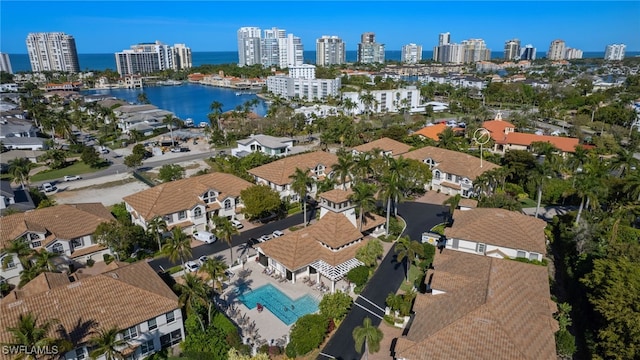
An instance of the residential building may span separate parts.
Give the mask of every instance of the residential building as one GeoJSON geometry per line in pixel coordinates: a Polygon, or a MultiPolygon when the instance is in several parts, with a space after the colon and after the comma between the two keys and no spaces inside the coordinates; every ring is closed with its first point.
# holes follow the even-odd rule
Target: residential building
{"type": "Polygon", "coordinates": [[[184,44],[174,44],[173,48],[174,54],[174,68],[177,70],[183,70],[192,68],[192,53],[191,49],[184,44]]]}
{"type": "Polygon", "coordinates": [[[438,45],[445,45],[450,43],[451,41],[451,34],[448,32],[444,33],[440,33],[439,35],[439,38],[438,45]]]}
{"type": "Polygon", "coordinates": [[[342,95],[343,100],[348,98],[356,104],[356,108],[351,111],[355,114],[361,114],[369,111],[375,113],[381,113],[388,112],[393,113],[402,111],[413,112],[419,112],[424,111],[424,106],[421,106],[420,91],[414,86],[408,86],[404,88],[389,90],[373,90],[366,93],[373,96],[374,102],[370,104],[363,102],[361,97],[365,93],[353,92],[344,92],[342,95]]]}
{"type": "Polygon", "coordinates": [[[292,66],[298,66],[304,64],[304,51],[302,42],[300,38],[291,34],[287,34],[286,38],[278,38],[279,68],[286,68],[292,66]]]}
{"type": "Polygon", "coordinates": [[[559,39],[558,39],[551,41],[547,54],[547,58],[550,60],[564,60],[566,55],[566,45],[564,41],[559,39]]]}
{"type": "Polygon", "coordinates": [[[260,40],[261,44],[261,61],[262,65],[267,67],[276,66],[280,66],[280,54],[279,39],[283,39],[286,38],[286,31],[275,27],[271,29],[267,29],[263,31],[264,35],[260,40]]]}
{"type": "Polygon", "coordinates": [[[583,51],[578,49],[572,48],[567,48],[566,50],[565,59],[567,60],[578,59],[582,59],[583,55],[583,51]]]}
{"type": "Polygon", "coordinates": [[[232,218],[243,218],[241,211],[243,205],[239,195],[241,191],[253,185],[249,182],[230,174],[217,172],[159,184],[152,188],[127,196],[123,198],[127,210],[131,216],[133,223],[147,229],[149,221],[157,217],[163,217],[169,228],[180,227],[187,233],[194,233],[214,226],[213,218],[217,216],[232,218]]]}
{"type": "MultiPolygon", "coordinates": [[[[297,167],[304,171],[309,171],[311,176],[314,180],[319,181],[331,176],[332,170],[332,166],[338,162],[336,155],[328,152],[320,151],[313,152],[296,155],[288,156],[273,162],[248,170],[248,173],[254,177],[256,184],[261,185],[266,185],[279,193],[282,199],[288,199],[293,202],[299,199],[298,194],[291,188],[292,180],[290,176],[294,174],[297,167]]],[[[315,197],[318,186],[314,184],[309,192],[310,197],[315,197]]]]}
{"type": "Polygon", "coordinates": [[[0,71],[6,72],[10,74],[13,74],[13,72],[10,59],[9,54],[0,52],[0,71]]]}
{"type": "Polygon", "coordinates": [[[320,199],[320,219],[312,225],[256,245],[258,253],[258,261],[264,266],[274,270],[293,283],[305,277],[315,277],[314,281],[321,284],[325,278],[331,283],[330,289],[333,294],[336,290],[336,283],[345,277],[349,270],[364,264],[356,256],[357,251],[368,243],[370,238],[366,235],[377,236],[385,234],[385,218],[371,213],[366,213],[362,220],[357,218],[356,207],[349,199],[351,191],[339,189],[335,189],[318,195],[320,199]]]}
{"type": "Polygon", "coordinates": [[[310,79],[314,79],[316,78],[315,74],[316,68],[314,65],[306,64],[300,64],[302,65],[290,66],[289,69],[289,77],[293,78],[310,79]]]}
{"type": "MultiPolygon", "coordinates": [[[[142,359],[163,349],[175,346],[183,340],[185,336],[182,315],[178,298],[171,289],[147,263],[143,261],[132,264],[113,262],[109,264],[104,272],[94,276],[78,274],[72,277],[66,274],[45,272],[39,275],[20,289],[12,292],[0,302],[0,341],[4,344],[16,342],[14,336],[8,329],[17,325],[21,315],[31,314],[42,323],[54,319],[59,321],[49,335],[57,338],[64,336],[66,340],[72,343],[74,348],[64,354],[57,354],[56,358],[60,356],[65,359],[89,359],[89,353],[95,348],[89,343],[99,330],[108,330],[115,326],[122,331],[117,335],[117,340],[125,340],[127,344],[115,348],[128,359],[142,359]]],[[[10,359],[5,351],[0,359],[10,359]]],[[[103,354],[97,360],[107,360],[103,354]]]]}
{"type": "Polygon", "coordinates": [[[315,79],[315,67],[313,70],[308,66],[295,67],[300,70],[294,70],[294,74],[298,76],[309,76],[312,72],[314,78],[293,77],[282,75],[271,76],[267,77],[267,87],[268,91],[274,94],[288,99],[297,98],[301,98],[310,101],[321,99],[325,99],[330,96],[335,97],[339,96],[341,85],[341,78],[331,79],[315,79]]]}
{"type": "Polygon", "coordinates": [[[404,63],[414,64],[419,63],[422,59],[422,46],[414,44],[413,42],[402,47],[401,57],[401,61],[404,63]]]}
{"type": "Polygon", "coordinates": [[[485,43],[483,39],[470,39],[468,40],[463,40],[461,44],[464,48],[464,63],[470,63],[482,61],[486,61],[491,59],[491,51],[487,48],[485,43]]]}
{"type": "Polygon", "coordinates": [[[239,61],[238,66],[250,66],[262,63],[261,48],[261,30],[257,27],[242,27],[237,31],[238,51],[239,61]]]}
{"type": "Polygon", "coordinates": [[[0,140],[5,148],[12,150],[41,150],[46,149],[45,139],[37,136],[38,130],[31,121],[26,120],[14,117],[0,117],[0,140]]]}
{"type": "MultiPolygon", "coordinates": [[[[547,267],[453,251],[448,248],[435,254],[433,265],[426,273],[424,287],[427,291],[418,293],[413,305],[414,318],[395,343],[392,353],[394,359],[405,360],[436,359],[461,359],[478,358],[502,360],[520,359],[529,360],[553,360],[557,358],[554,333],[560,328],[553,316],[558,307],[550,298],[549,276],[547,267]]],[[[502,229],[494,226],[493,231],[498,234],[502,229]]]]}
{"type": "Polygon", "coordinates": [[[76,73],[80,71],[80,67],[77,53],[75,40],[73,36],[60,32],[51,32],[43,33],[29,33],[26,40],[27,49],[31,66],[33,72],[52,71],[58,71],[76,73]]]}
{"type": "Polygon", "coordinates": [[[238,157],[243,157],[255,152],[260,152],[267,155],[274,156],[283,156],[291,154],[294,144],[294,140],[290,138],[269,136],[269,135],[258,134],[256,135],[252,135],[248,138],[237,141],[237,147],[231,150],[231,155],[238,157]]]}
{"type": "MultiPolygon", "coordinates": [[[[35,206],[28,190],[21,187],[19,188],[12,188],[10,180],[0,180],[0,217],[9,209],[21,212],[32,210],[36,207],[35,206]]],[[[4,153],[3,155],[3,161],[4,159],[4,153]]]]}
{"type": "Polygon", "coordinates": [[[520,58],[520,60],[527,60],[531,61],[536,60],[536,48],[531,45],[532,44],[528,44],[523,48],[521,49],[520,58]]]}
{"type": "Polygon", "coordinates": [[[546,142],[551,144],[558,149],[560,155],[564,156],[568,153],[574,153],[576,147],[580,146],[579,139],[566,137],[545,135],[534,134],[514,132],[509,132],[503,139],[495,141],[494,152],[504,153],[510,150],[521,150],[532,151],[532,144],[536,142],[546,142]]]}
{"type": "Polygon", "coordinates": [[[121,76],[128,75],[134,75],[147,74],[163,70],[176,69],[173,49],[168,45],[164,44],[157,40],[155,43],[141,43],[136,45],[132,45],[130,49],[115,53],[117,71],[121,76]]]}
{"type": "MultiPolygon", "coordinates": [[[[64,261],[68,263],[74,262],[84,265],[89,258],[95,261],[103,261],[103,254],[111,254],[109,249],[97,243],[93,235],[98,225],[115,220],[109,211],[100,203],[79,203],[77,204],[67,204],[44,208],[22,213],[11,214],[0,218],[0,248],[4,248],[12,241],[26,241],[31,249],[38,251],[44,250],[62,255],[64,261]]],[[[23,268],[16,254],[2,252],[0,258],[4,261],[8,261],[6,268],[0,271],[1,276],[10,281],[17,279],[23,268]],[[4,260],[8,256],[13,258],[10,260],[4,260]]]]}
{"type": "Polygon", "coordinates": [[[521,49],[521,44],[519,39],[513,39],[505,42],[504,53],[504,59],[507,60],[516,60],[520,59],[521,49]]]}
{"type": "Polygon", "coordinates": [[[302,106],[294,109],[294,114],[303,114],[308,124],[312,124],[315,118],[325,118],[331,115],[335,115],[339,113],[339,110],[337,106],[326,105],[322,105],[306,106],[302,106]]]}
{"type": "Polygon", "coordinates": [[[494,142],[503,140],[509,133],[515,132],[515,125],[512,124],[502,119],[502,113],[498,112],[494,120],[490,120],[483,122],[481,127],[489,131],[490,135],[494,142]]]}
{"type": "Polygon", "coordinates": [[[448,128],[447,124],[443,122],[436,124],[428,124],[424,127],[412,133],[411,135],[419,136],[424,139],[428,138],[434,141],[439,141],[439,136],[444,130],[448,128]]]}
{"type": "Polygon", "coordinates": [[[117,125],[123,132],[128,133],[132,130],[136,130],[145,134],[149,132],[153,132],[154,129],[168,127],[162,120],[168,115],[174,116],[172,112],[160,109],[153,105],[147,104],[141,105],[123,105],[114,109],[114,113],[117,117],[118,123],[117,125]]]}
{"type": "Polygon", "coordinates": [[[385,48],[384,44],[378,43],[375,40],[375,33],[371,32],[366,32],[361,35],[361,41],[358,45],[357,61],[360,63],[384,63],[385,59],[385,48]]]}
{"type": "Polygon", "coordinates": [[[316,40],[316,66],[323,66],[338,65],[346,63],[346,46],[342,39],[337,36],[331,36],[323,35],[322,37],[316,40]]]}
{"type": "Polygon", "coordinates": [[[499,166],[485,160],[484,161],[471,155],[445,149],[429,146],[406,153],[402,156],[405,158],[418,160],[428,165],[432,172],[432,178],[428,187],[432,190],[436,190],[448,195],[454,195],[458,194],[466,198],[471,197],[475,194],[474,185],[476,178],[485,172],[499,167],[499,166]]]}
{"type": "Polygon", "coordinates": [[[453,214],[453,224],[449,227],[445,228],[446,248],[470,253],[498,258],[522,258],[530,260],[542,261],[546,253],[546,239],[544,231],[547,223],[543,220],[520,213],[503,209],[489,208],[477,208],[469,210],[455,210],[453,214]]]}
{"type": "Polygon", "coordinates": [[[385,137],[379,139],[354,147],[352,150],[353,155],[357,155],[361,153],[377,150],[381,151],[379,155],[385,156],[396,157],[403,155],[408,152],[411,148],[411,146],[395,140],[385,137]]]}
{"type": "Polygon", "coordinates": [[[613,61],[620,61],[624,59],[626,46],[625,44],[612,44],[606,46],[604,59],[606,60],[613,61]]]}

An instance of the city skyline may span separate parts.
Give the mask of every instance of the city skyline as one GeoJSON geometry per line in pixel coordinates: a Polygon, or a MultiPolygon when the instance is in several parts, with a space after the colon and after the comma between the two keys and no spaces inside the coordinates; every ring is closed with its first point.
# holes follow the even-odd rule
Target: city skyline
{"type": "Polygon", "coordinates": [[[362,1],[329,2],[297,1],[274,2],[270,1],[217,2],[203,1],[186,2],[160,1],[125,2],[121,1],[54,1],[46,2],[24,1],[1,1],[0,6],[0,52],[22,54],[27,52],[25,40],[29,32],[64,32],[76,38],[78,53],[114,53],[137,43],[161,41],[168,44],[187,43],[194,52],[209,51],[237,51],[237,31],[240,27],[253,26],[263,29],[278,27],[301,38],[305,49],[315,49],[315,41],[323,35],[334,35],[343,38],[347,51],[356,51],[362,32],[375,32],[377,42],[384,44],[387,50],[399,50],[408,43],[416,43],[428,50],[437,45],[439,33],[451,32],[451,42],[458,43],[468,39],[484,39],[490,51],[501,51],[506,41],[516,38],[543,51],[556,39],[564,40],[568,47],[589,51],[604,51],[608,44],[625,44],[628,51],[640,51],[640,23],[636,20],[640,9],[640,1],[610,2],[550,2],[486,1],[404,2],[377,1],[375,6],[364,6],[362,1]]]}

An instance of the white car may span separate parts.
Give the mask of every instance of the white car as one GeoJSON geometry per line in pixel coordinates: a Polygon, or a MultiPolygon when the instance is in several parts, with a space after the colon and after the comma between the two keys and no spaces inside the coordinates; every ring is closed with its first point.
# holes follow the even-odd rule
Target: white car
{"type": "Polygon", "coordinates": [[[245,226],[239,221],[240,220],[234,219],[232,220],[231,221],[232,225],[236,227],[237,229],[241,229],[245,226]]]}
{"type": "Polygon", "coordinates": [[[64,176],[64,181],[69,181],[80,180],[81,178],[80,176],[76,175],[66,175],[68,176],[64,176]]]}
{"type": "Polygon", "coordinates": [[[258,241],[263,242],[270,240],[272,237],[272,235],[270,234],[265,234],[258,238],[258,241]]]}
{"type": "Polygon", "coordinates": [[[207,244],[211,244],[217,241],[217,237],[213,234],[209,232],[205,231],[198,231],[197,233],[193,234],[194,239],[200,241],[201,241],[207,244]]]}
{"type": "Polygon", "coordinates": [[[198,258],[198,263],[199,261],[200,266],[202,266],[210,259],[206,256],[202,256],[198,258]]]}
{"type": "Polygon", "coordinates": [[[272,234],[273,237],[279,237],[284,235],[284,233],[283,232],[279,230],[275,230],[272,234]]]}
{"type": "Polygon", "coordinates": [[[200,266],[197,262],[193,261],[187,261],[189,262],[185,263],[185,271],[188,272],[195,272],[199,270],[200,266]]]}

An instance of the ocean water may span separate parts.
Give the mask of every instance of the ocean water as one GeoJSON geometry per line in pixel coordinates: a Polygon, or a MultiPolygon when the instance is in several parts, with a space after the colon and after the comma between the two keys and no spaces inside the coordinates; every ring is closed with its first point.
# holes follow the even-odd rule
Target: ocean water
{"type": "MultiPolygon", "coordinates": [[[[78,54],[81,71],[96,70],[116,69],[115,56],[112,52],[103,54],[78,54]]],[[[206,64],[225,64],[238,62],[238,55],[236,51],[231,51],[227,52],[193,52],[192,57],[194,66],[198,66],[206,64]]],[[[12,66],[13,72],[31,71],[29,59],[27,54],[9,54],[10,59],[12,66]]],[[[392,60],[399,61],[401,57],[401,50],[388,50],[385,54],[386,60],[392,60]]],[[[304,51],[304,63],[315,63],[316,51],[304,51]]],[[[584,58],[604,58],[604,52],[584,52],[584,58]]],[[[346,56],[347,62],[355,62],[357,57],[357,51],[347,51],[346,56]]],[[[502,51],[494,51],[491,55],[492,59],[500,59],[504,56],[502,51]]],[[[423,59],[432,59],[433,51],[423,51],[423,59]]],[[[640,52],[627,52],[626,57],[639,56],[640,52]]],[[[547,55],[543,52],[537,52],[538,58],[542,58],[547,55]]]]}

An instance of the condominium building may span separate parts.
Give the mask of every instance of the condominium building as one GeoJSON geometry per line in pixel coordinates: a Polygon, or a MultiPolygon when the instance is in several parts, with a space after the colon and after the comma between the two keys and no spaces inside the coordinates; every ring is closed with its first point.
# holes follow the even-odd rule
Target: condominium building
{"type": "Polygon", "coordinates": [[[315,71],[316,67],[313,65],[305,64],[298,65],[289,67],[289,77],[294,78],[315,79],[315,71]]]}
{"type": "Polygon", "coordinates": [[[416,64],[422,60],[422,46],[413,43],[402,46],[401,60],[403,63],[416,64]]]}
{"type": "Polygon", "coordinates": [[[356,108],[351,112],[354,114],[361,114],[366,112],[379,113],[394,113],[402,111],[415,112],[424,111],[424,107],[420,105],[421,101],[420,96],[420,90],[413,86],[409,86],[405,88],[389,90],[374,90],[367,92],[345,92],[341,95],[343,100],[348,98],[356,104],[356,108]],[[365,94],[370,94],[374,99],[373,103],[368,103],[361,98],[365,94]]]}
{"type": "Polygon", "coordinates": [[[192,67],[192,54],[191,49],[184,44],[174,44],[173,50],[174,54],[174,62],[176,70],[188,69],[192,67]]]}
{"type": "Polygon", "coordinates": [[[469,63],[483,61],[487,61],[491,59],[491,54],[490,50],[486,46],[486,42],[482,39],[471,39],[467,40],[463,40],[461,44],[465,46],[464,63],[469,63]]]}
{"type": "Polygon", "coordinates": [[[366,32],[361,35],[361,41],[358,45],[357,59],[359,63],[384,63],[385,59],[385,49],[384,44],[377,43],[375,40],[375,33],[371,32],[366,32]]]}
{"type": "Polygon", "coordinates": [[[262,62],[261,51],[261,30],[257,27],[242,27],[237,31],[238,51],[239,59],[238,66],[249,66],[263,63],[262,62]]]}
{"type": "Polygon", "coordinates": [[[534,45],[528,44],[523,48],[521,49],[520,56],[520,60],[535,60],[536,58],[536,48],[532,46],[534,45]]]}
{"type": "Polygon", "coordinates": [[[75,73],[80,71],[80,69],[76,47],[75,40],[73,36],[60,32],[52,32],[50,33],[29,33],[26,40],[27,49],[31,66],[33,72],[52,71],[61,71],[75,73]]]}
{"type": "Polygon", "coordinates": [[[315,66],[306,64],[289,67],[289,76],[279,75],[267,77],[267,87],[268,91],[274,94],[288,99],[297,98],[301,98],[311,101],[321,99],[325,99],[330,96],[335,97],[339,95],[341,84],[341,78],[331,79],[315,79],[315,66]]]}
{"type": "Polygon", "coordinates": [[[0,71],[6,72],[10,74],[13,74],[11,63],[9,56],[9,54],[5,53],[0,53],[0,71]]]}
{"type": "Polygon", "coordinates": [[[337,64],[344,64],[346,61],[346,55],[345,44],[342,39],[337,36],[331,36],[323,35],[322,37],[316,40],[316,65],[321,66],[327,66],[337,64]]]}
{"type": "Polygon", "coordinates": [[[291,34],[287,34],[287,36],[283,38],[278,38],[279,65],[280,68],[286,68],[291,66],[302,65],[304,62],[304,51],[302,42],[300,38],[291,34]]]}
{"type": "Polygon", "coordinates": [[[504,53],[504,59],[507,60],[516,60],[520,57],[521,49],[521,44],[519,39],[513,39],[505,42],[504,53]]]}
{"type": "Polygon", "coordinates": [[[604,58],[605,60],[614,61],[620,61],[624,59],[626,46],[625,44],[610,44],[612,45],[607,45],[604,58]]]}
{"type": "Polygon", "coordinates": [[[153,43],[141,43],[136,45],[132,45],[130,49],[124,50],[121,52],[115,53],[116,65],[118,73],[122,76],[136,74],[146,74],[171,69],[176,69],[174,62],[174,55],[172,47],[159,41],[153,43]]]}
{"type": "Polygon", "coordinates": [[[577,59],[582,59],[583,55],[583,51],[579,49],[571,48],[567,48],[565,54],[565,58],[566,60],[577,59]]]}
{"type": "Polygon", "coordinates": [[[566,53],[566,45],[564,41],[559,39],[556,39],[551,42],[547,55],[548,60],[561,60],[565,59],[566,53]]]}
{"type": "Polygon", "coordinates": [[[450,43],[451,36],[452,35],[448,32],[444,33],[440,33],[439,36],[439,40],[438,45],[445,45],[450,43]]]}
{"type": "Polygon", "coordinates": [[[272,66],[279,66],[280,62],[279,39],[283,39],[286,38],[286,30],[280,29],[274,27],[271,29],[267,29],[263,31],[264,37],[260,39],[261,47],[261,62],[263,66],[271,67],[272,66]]]}

